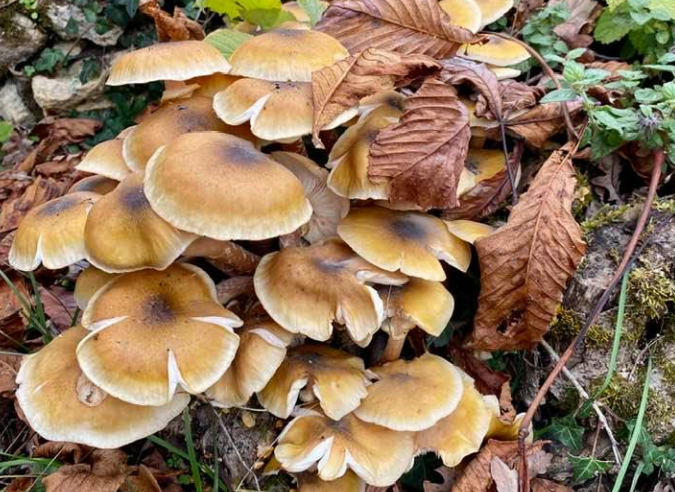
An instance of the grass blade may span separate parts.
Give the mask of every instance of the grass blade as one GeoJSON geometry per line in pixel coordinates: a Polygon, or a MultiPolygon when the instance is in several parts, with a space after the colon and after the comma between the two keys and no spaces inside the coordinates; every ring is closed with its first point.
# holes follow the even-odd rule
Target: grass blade
{"type": "Polygon", "coordinates": [[[197,461],[191,428],[191,421],[189,413],[189,407],[186,407],[183,413],[184,429],[189,462],[196,492],[203,492],[203,487],[200,472],[199,462],[197,461]]]}

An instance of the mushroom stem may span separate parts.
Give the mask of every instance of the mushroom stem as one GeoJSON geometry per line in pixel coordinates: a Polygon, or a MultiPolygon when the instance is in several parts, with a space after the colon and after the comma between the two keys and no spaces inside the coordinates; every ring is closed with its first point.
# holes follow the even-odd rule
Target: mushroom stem
{"type": "Polygon", "coordinates": [[[302,232],[300,227],[294,231],[290,233],[283,235],[279,236],[279,244],[281,249],[292,247],[303,247],[302,236],[302,232]]]}
{"type": "Polygon", "coordinates": [[[280,146],[282,151],[292,152],[303,156],[308,158],[308,154],[306,148],[302,139],[295,140],[297,141],[286,143],[281,143],[280,146]]]}
{"type": "Polygon", "coordinates": [[[253,285],[253,277],[249,276],[240,276],[238,277],[232,277],[217,284],[216,289],[218,299],[221,304],[225,304],[231,300],[241,295],[246,294],[253,295],[254,290],[253,285]]]}
{"type": "Polygon", "coordinates": [[[245,275],[251,275],[255,270],[260,260],[259,256],[250,252],[236,243],[229,241],[221,241],[208,238],[200,238],[191,244],[183,254],[187,257],[205,257],[209,263],[222,272],[232,276],[245,275]]]}
{"type": "Polygon", "coordinates": [[[405,344],[407,333],[405,337],[395,338],[390,335],[380,360],[381,363],[390,362],[394,361],[399,359],[405,344]]]}

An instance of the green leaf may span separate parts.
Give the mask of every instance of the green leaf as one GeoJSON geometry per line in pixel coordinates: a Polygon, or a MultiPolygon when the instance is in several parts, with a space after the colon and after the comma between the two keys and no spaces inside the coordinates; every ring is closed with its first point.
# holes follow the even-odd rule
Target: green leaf
{"type": "Polygon", "coordinates": [[[574,480],[578,482],[583,482],[591,479],[599,475],[603,475],[608,470],[612,467],[613,462],[599,460],[592,456],[588,457],[569,455],[570,462],[573,464],[573,472],[574,480]]]}
{"type": "Polygon", "coordinates": [[[570,83],[573,83],[583,79],[585,75],[585,69],[584,65],[574,61],[569,60],[565,62],[563,72],[563,76],[566,81],[570,83]]]}
{"type": "Polygon", "coordinates": [[[239,19],[242,11],[241,6],[234,0],[203,0],[201,4],[203,8],[206,8],[222,15],[226,15],[231,20],[239,19]]]}
{"type": "Polygon", "coordinates": [[[583,446],[583,442],[584,428],[577,423],[573,416],[569,415],[561,417],[553,417],[551,424],[541,431],[541,433],[557,440],[566,447],[575,452],[580,452],[583,446]]]}
{"type": "Polygon", "coordinates": [[[96,58],[88,58],[83,61],[82,67],[79,78],[83,84],[100,75],[101,71],[101,66],[99,62],[96,58]]]}
{"type": "Polygon", "coordinates": [[[6,142],[10,137],[14,130],[14,125],[9,122],[0,120],[0,144],[6,142]]]}
{"type": "Polygon", "coordinates": [[[70,17],[65,27],[65,32],[70,35],[74,36],[78,34],[79,34],[79,27],[77,23],[74,18],[70,17]]]}
{"type": "Polygon", "coordinates": [[[578,48],[570,51],[569,52],[565,57],[569,60],[574,60],[578,58],[583,55],[586,51],[586,48],[578,48]]]}
{"type": "Polygon", "coordinates": [[[237,47],[246,41],[254,37],[248,34],[230,29],[219,29],[207,35],[204,41],[215,47],[227,58],[229,58],[237,47]]]}
{"type": "Polygon", "coordinates": [[[266,9],[252,9],[243,11],[243,16],[246,21],[250,23],[255,24],[266,30],[272,29],[279,24],[289,21],[296,21],[295,17],[289,12],[284,10],[266,9]]]}
{"type": "Polygon", "coordinates": [[[556,102],[563,102],[570,101],[579,96],[576,91],[570,88],[563,88],[561,89],[555,90],[547,94],[541,99],[540,103],[542,104],[556,102]]]}
{"type": "Polygon", "coordinates": [[[139,0],[125,0],[125,5],[126,11],[130,18],[136,17],[135,16],[138,10],[139,0]]]}
{"type": "Polygon", "coordinates": [[[605,44],[609,44],[620,40],[636,27],[634,22],[628,15],[616,14],[606,8],[602,13],[598,19],[593,34],[594,39],[599,42],[605,44]]]}
{"type": "Polygon", "coordinates": [[[302,8],[308,15],[310,18],[311,27],[318,23],[321,18],[326,7],[320,0],[298,0],[298,3],[302,8]]]}

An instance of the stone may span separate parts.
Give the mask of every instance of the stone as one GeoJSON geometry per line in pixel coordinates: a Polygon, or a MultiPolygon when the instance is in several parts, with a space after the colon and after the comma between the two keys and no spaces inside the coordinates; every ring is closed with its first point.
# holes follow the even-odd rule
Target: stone
{"type": "Polygon", "coordinates": [[[101,34],[96,32],[96,24],[87,20],[81,8],[67,0],[51,0],[43,10],[50,23],[53,31],[62,39],[67,40],[75,40],[80,38],[88,40],[99,46],[114,46],[123,32],[121,28],[117,26],[101,34]],[[76,31],[69,29],[69,24],[74,23],[77,27],[76,31]]]}
{"type": "Polygon", "coordinates": [[[25,102],[26,99],[22,93],[19,86],[14,80],[10,79],[0,89],[0,119],[11,122],[16,125],[28,126],[36,123],[37,119],[31,110],[25,102]]]}
{"type": "Polygon", "coordinates": [[[0,13],[0,77],[11,67],[26,60],[38,52],[46,43],[47,37],[30,18],[14,11],[13,13],[5,14],[0,13]]]}

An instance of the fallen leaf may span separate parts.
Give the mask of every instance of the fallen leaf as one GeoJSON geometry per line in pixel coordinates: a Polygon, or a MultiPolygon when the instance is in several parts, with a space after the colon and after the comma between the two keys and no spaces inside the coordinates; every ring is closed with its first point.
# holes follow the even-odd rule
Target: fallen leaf
{"type": "Polygon", "coordinates": [[[94,136],[96,132],[102,125],[101,121],[87,118],[61,118],[47,117],[40,121],[33,129],[31,135],[40,139],[40,144],[47,143],[41,151],[44,154],[50,155],[59,147],[67,143],[78,143],[89,137],[94,136]]]}
{"type": "Polygon", "coordinates": [[[179,7],[174,7],[173,16],[166,11],[162,10],[157,0],[150,0],[139,5],[139,10],[153,19],[156,27],[159,42],[194,40],[203,40],[205,36],[203,29],[199,23],[188,18],[179,7]]]}
{"type": "Polygon", "coordinates": [[[37,447],[33,453],[33,457],[52,458],[58,457],[59,462],[71,464],[79,464],[85,457],[91,453],[92,449],[91,447],[70,442],[62,442],[48,441],[37,447]]]}
{"type": "Polygon", "coordinates": [[[125,481],[119,490],[119,492],[162,492],[162,490],[149,468],[141,464],[138,468],[137,474],[127,476],[125,481]]]}
{"type": "Polygon", "coordinates": [[[436,79],[427,79],[416,93],[404,101],[405,111],[399,122],[380,131],[370,149],[368,174],[372,181],[389,181],[389,202],[404,202],[413,203],[425,210],[436,208],[449,208],[457,204],[457,186],[467,153],[470,136],[468,111],[458,98],[454,88],[436,79]]]}
{"type": "Polygon", "coordinates": [[[501,460],[498,456],[494,456],[490,463],[490,473],[495,484],[497,492],[518,492],[519,488],[518,481],[518,472],[512,469],[501,460]]]}
{"type": "MultiPolygon", "coordinates": [[[[507,130],[510,134],[524,138],[531,145],[540,149],[553,136],[565,127],[565,121],[561,103],[547,103],[537,105],[528,111],[506,121],[507,130]]],[[[582,103],[579,101],[571,101],[567,103],[568,112],[572,115],[579,111],[582,103]]]]}
{"type": "Polygon", "coordinates": [[[48,289],[40,286],[39,290],[45,312],[58,331],[62,331],[72,326],[73,319],[77,306],[72,292],[62,287],[53,286],[48,289]]]}
{"type": "Polygon", "coordinates": [[[476,389],[484,395],[493,395],[499,397],[503,386],[509,382],[510,376],[503,372],[494,370],[490,368],[481,360],[474,355],[472,351],[467,350],[456,343],[449,343],[448,348],[451,361],[474,379],[476,389]]]}
{"type": "MultiPolygon", "coordinates": [[[[482,63],[475,62],[457,57],[442,61],[443,71],[441,75],[442,80],[452,85],[460,84],[465,82],[473,85],[483,98],[478,100],[482,103],[484,108],[489,108],[492,118],[500,120],[502,112],[502,95],[499,82],[495,74],[482,63]]],[[[476,116],[483,116],[478,114],[478,104],[476,108],[476,116]]]]}
{"type": "MultiPolygon", "coordinates": [[[[499,81],[499,91],[502,103],[502,113],[507,116],[512,115],[517,112],[534,107],[537,103],[546,93],[546,89],[542,86],[532,86],[510,79],[499,81]]],[[[477,98],[475,112],[476,116],[494,120],[496,117],[491,109],[489,102],[482,95],[477,98]]]]}
{"type": "Polygon", "coordinates": [[[574,189],[576,181],[570,154],[572,144],[552,153],[540,170],[527,191],[513,209],[506,224],[488,236],[477,241],[476,246],[481,268],[481,288],[474,325],[469,344],[472,349],[493,350],[530,349],[541,340],[555,314],[568,281],[574,273],[585,252],[586,246],[581,237],[580,228],[571,213],[574,189]]]}
{"type": "Polygon", "coordinates": [[[21,355],[0,354],[0,397],[8,398],[13,393],[17,386],[15,380],[21,363],[22,357],[21,355]]]}
{"type": "Polygon", "coordinates": [[[43,479],[46,492],[117,492],[125,481],[126,471],[126,454],[119,449],[107,450],[94,449],[91,453],[88,463],[61,466],[56,472],[49,475],[43,479]]]}
{"type": "Polygon", "coordinates": [[[591,15],[599,4],[594,0],[563,0],[555,3],[563,3],[568,7],[569,15],[564,22],[556,26],[553,30],[568,46],[571,49],[582,47],[588,47],[593,41],[593,37],[586,33],[582,33],[582,29],[588,25],[591,20],[591,15]]]}
{"type": "MultiPolygon", "coordinates": [[[[0,347],[11,348],[17,348],[21,345],[25,328],[25,319],[23,315],[23,310],[21,302],[10,287],[4,280],[0,280],[0,347]]],[[[20,294],[26,299],[30,299],[26,283],[22,277],[13,273],[9,273],[8,277],[20,294]]]]}
{"type": "Polygon", "coordinates": [[[6,489],[4,489],[4,492],[28,492],[33,489],[34,482],[34,478],[24,477],[20,477],[14,479],[6,489]]]}
{"type": "Polygon", "coordinates": [[[441,66],[433,59],[423,55],[403,55],[393,52],[372,48],[349,57],[321,70],[315,71],[312,75],[312,86],[314,111],[313,120],[313,144],[319,148],[324,148],[318,133],[345,111],[355,106],[363,98],[376,93],[407,85],[413,80],[431,75],[440,70],[441,66]]]}
{"type": "Polygon", "coordinates": [[[435,469],[434,471],[442,477],[442,483],[435,483],[428,480],[423,481],[422,485],[423,489],[423,492],[449,492],[454,482],[454,479],[456,475],[456,470],[453,468],[442,466],[435,469]]]}
{"type": "Polygon", "coordinates": [[[0,210],[0,234],[11,231],[16,228],[23,217],[33,208],[47,201],[62,195],[66,191],[66,187],[52,178],[46,178],[38,177],[34,182],[19,194],[9,199],[5,202],[0,210]]]}
{"type": "Polygon", "coordinates": [[[590,179],[590,183],[595,187],[598,195],[602,197],[604,202],[611,203],[622,203],[623,201],[619,193],[620,179],[620,174],[624,167],[622,160],[615,152],[597,161],[597,169],[601,174],[590,179]]]}
{"type": "Polygon", "coordinates": [[[564,485],[546,479],[540,478],[536,478],[531,480],[531,492],[573,492],[573,489],[564,485]]]}
{"type": "Polygon", "coordinates": [[[514,33],[521,30],[527,22],[530,16],[538,12],[544,5],[544,0],[522,0],[518,2],[517,1],[515,15],[513,16],[512,27],[514,33]]]}
{"type": "Polygon", "coordinates": [[[437,0],[417,0],[413,2],[406,0],[338,0],[331,2],[322,19],[315,28],[336,38],[353,54],[358,53],[368,48],[378,48],[408,54],[423,54],[438,59],[449,58],[455,54],[461,44],[472,42],[476,38],[470,31],[452,24],[450,18],[440,7],[437,0]]]}

